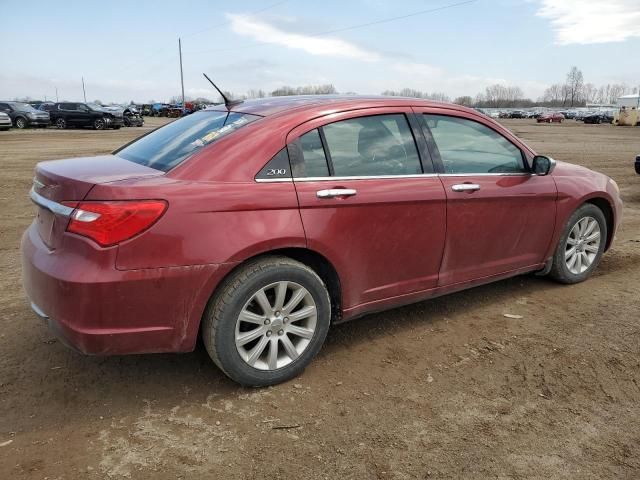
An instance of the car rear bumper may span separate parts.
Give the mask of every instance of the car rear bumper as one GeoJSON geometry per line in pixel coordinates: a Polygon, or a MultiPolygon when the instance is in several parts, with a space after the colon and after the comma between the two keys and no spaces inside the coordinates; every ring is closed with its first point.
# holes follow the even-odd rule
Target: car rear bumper
{"type": "MultiPolygon", "coordinates": [[[[42,241],[33,223],[23,235],[21,247],[24,287],[34,310],[63,343],[82,353],[103,355],[159,352],[182,352],[194,349],[202,313],[210,295],[220,279],[232,266],[227,265],[207,265],[131,270],[122,271],[115,268],[116,248],[99,250],[99,255],[91,256],[81,249],[50,250],[42,241]]],[[[68,233],[77,242],[90,242],[68,233]]]]}

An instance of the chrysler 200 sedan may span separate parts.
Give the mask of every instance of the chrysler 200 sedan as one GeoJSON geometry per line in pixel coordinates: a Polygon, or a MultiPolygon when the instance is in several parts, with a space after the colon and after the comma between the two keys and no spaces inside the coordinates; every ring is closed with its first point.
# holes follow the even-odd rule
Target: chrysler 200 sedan
{"type": "Polygon", "coordinates": [[[565,283],[581,282],[591,275],[611,243],[620,220],[621,204],[617,183],[600,173],[539,155],[499,124],[474,110],[454,105],[402,98],[321,96],[263,99],[203,110],[162,127],[105,156],[38,163],[30,196],[37,207],[37,216],[22,239],[24,284],[34,310],[67,345],[89,355],[192,351],[200,334],[211,358],[225,374],[243,385],[261,386],[284,381],[302,372],[319,350],[332,323],[534,271],[565,283]]]}

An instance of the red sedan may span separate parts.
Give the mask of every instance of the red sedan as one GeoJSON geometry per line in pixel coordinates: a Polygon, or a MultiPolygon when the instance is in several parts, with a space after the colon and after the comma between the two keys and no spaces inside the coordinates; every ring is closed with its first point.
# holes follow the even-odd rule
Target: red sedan
{"type": "Polygon", "coordinates": [[[553,113],[547,113],[540,115],[537,119],[537,123],[551,123],[555,122],[560,123],[565,119],[564,115],[561,113],[555,112],[551,112],[553,113]]]}
{"type": "Polygon", "coordinates": [[[231,378],[245,385],[269,385],[298,375],[321,348],[330,324],[521,274],[537,272],[569,284],[589,278],[612,241],[620,218],[621,202],[617,185],[610,178],[582,167],[539,156],[500,124],[468,108],[414,99],[318,96],[264,99],[208,109],[177,120],[105,156],[38,163],[31,195],[38,215],[22,239],[24,284],[33,308],[68,345],[86,354],[111,354],[192,351],[200,334],[213,361],[231,378]]]}

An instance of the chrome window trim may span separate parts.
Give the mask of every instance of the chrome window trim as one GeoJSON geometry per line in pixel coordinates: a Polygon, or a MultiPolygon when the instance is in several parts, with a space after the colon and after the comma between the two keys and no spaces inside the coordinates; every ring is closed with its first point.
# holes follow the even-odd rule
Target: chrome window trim
{"type": "Polygon", "coordinates": [[[529,176],[533,175],[529,172],[511,172],[507,173],[455,173],[439,174],[439,176],[448,177],[457,177],[480,176],[529,176]]]}
{"type": "Polygon", "coordinates": [[[389,179],[423,178],[442,177],[458,177],[481,176],[485,177],[502,176],[532,176],[531,172],[521,172],[519,173],[466,173],[444,174],[433,173],[427,174],[393,175],[367,176],[346,176],[306,177],[287,178],[267,179],[254,179],[258,183],[271,183],[292,182],[331,181],[354,180],[366,180],[389,179]]]}
{"type": "Polygon", "coordinates": [[[48,199],[37,193],[33,187],[30,192],[30,199],[37,205],[50,211],[55,214],[58,214],[64,216],[70,216],[74,210],[74,209],[48,199]]]}

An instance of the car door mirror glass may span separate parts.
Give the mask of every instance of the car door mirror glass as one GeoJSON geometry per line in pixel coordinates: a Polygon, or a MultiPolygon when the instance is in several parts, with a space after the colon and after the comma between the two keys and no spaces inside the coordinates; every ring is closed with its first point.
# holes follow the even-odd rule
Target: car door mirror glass
{"type": "Polygon", "coordinates": [[[532,172],[536,175],[544,176],[550,174],[555,166],[555,161],[551,158],[546,156],[538,155],[533,158],[532,167],[532,172]]]}

